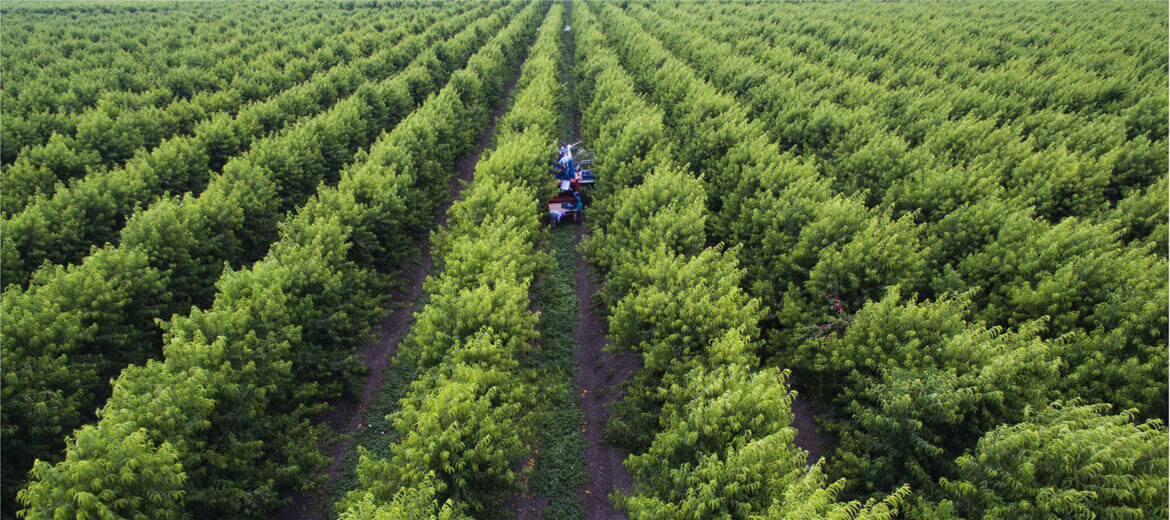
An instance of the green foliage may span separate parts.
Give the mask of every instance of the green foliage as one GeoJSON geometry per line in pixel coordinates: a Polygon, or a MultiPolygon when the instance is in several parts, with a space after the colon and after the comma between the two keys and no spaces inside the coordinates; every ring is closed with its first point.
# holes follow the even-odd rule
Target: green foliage
{"type": "MultiPolygon", "coordinates": [[[[283,230],[286,238],[306,244],[324,233],[332,238],[358,228],[351,246],[338,247],[364,268],[389,269],[402,260],[413,246],[410,237],[446,192],[432,187],[447,180],[458,153],[470,147],[470,135],[462,144],[447,138],[468,119],[486,121],[486,109],[449,103],[460,96],[452,92],[439,95],[400,124],[401,130],[387,135],[368,155],[354,153],[378,136],[373,130],[405,116],[411,101],[397,94],[417,86],[419,104],[436,77],[447,75],[452,64],[440,64],[425,52],[408,70],[371,88],[364,87],[326,112],[258,142],[247,154],[234,158],[200,195],[166,199],[136,214],[125,223],[120,244],[96,251],[81,263],[66,269],[52,267],[40,270],[26,295],[11,298],[21,306],[4,307],[5,322],[51,319],[55,312],[84,312],[77,338],[58,338],[61,352],[80,363],[77,380],[35,379],[11,392],[15,402],[28,401],[23,392],[62,394],[58,402],[79,407],[60,411],[63,421],[83,419],[109,395],[99,385],[127,365],[158,357],[161,344],[157,320],[188,311],[192,305],[212,306],[226,265],[240,267],[258,262],[282,234],[278,222],[316,191],[321,183],[332,184],[345,164],[356,159],[365,162],[335,188],[323,188],[283,230]],[[401,182],[387,183],[380,167],[396,159],[394,171],[404,172],[401,182]],[[391,228],[385,224],[402,212],[416,217],[410,226],[391,228]],[[92,355],[101,363],[97,381],[81,379],[93,363],[92,355]],[[417,150],[423,138],[450,144],[417,150]],[[318,223],[336,218],[333,229],[323,232],[318,223]],[[9,318],[8,313],[46,314],[42,317],[9,318]],[[96,391],[79,392],[77,388],[98,387],[96,391]],[[378,200],[380,206],[354,203],[378,200]],[[406,199],[404,207],[391,193],[406,199]]],[[[310,368],[323,362],[335,376],[352,372],[351,361],[337,363],[323,359],[321,352],[305,352],[300,359],[310,368]]],[[[352,320],[364,328],[371,309],[356,300],[353,307],[337,309],[352,318],[320,316],[336,321],[352,320]]],[[[455,38],[465,39],[482,26],[502,26],[507,10],[478,21],[455,38]]],[[[42,437],[43,448],[28,455],[48,459],[63,435],[42,437]]],[[[349,275],[372,292],[383,286],[371,272],[349,275]]],[[[9,337],[19,345],[38,342],[14,332],[9,337]]],[[[314,367],[305,372],[305,382],[319,379],[314,367]]],[[[322,284],[318,289],[340,295],[348,293],[322,284]]],[[[59,428],[67,432],[79,424],[65,421],[59,428]]],[[[341,385],[329,383],[323,393],[337,392],[341,385]]],[[[328,341],[356,341],[351,333],[328,341]]],[[[277,245],[268,256],[281,255],[277,245]]],[[[329,298],[315,303],[337,303],[329,298]]],[[[335,265],[343,259],[328,257],[335,265]]]]}
{"type": "Polygon", "coordinates": [[[428,478],[435,478],[436,494],[465,506],[476,515],[492,509],[511,491],[514,484],[513,465],[527,451],[526,441],[532,434],[518,419],[522,409],[532,405],[533,388],[514,385],[515,376],[508,372],[508,364],[491,363],[502,358],[509,359],[514,370],[515,363],[499,345],[479,339],[455,350],[449,364],[440,368],[450,370],[450,374],[425,375],[414,384],[400,411],[391,417],[394,426],[404,434],[390,458],[376,461],[367,459],[360,464],[359,474],[363,489],[384,500],[399,488],[420,485],[428,478]],[[482,359],[480,364],[493,367],[486,369],[476,366],[458,366],[458,361],[469,357],[482,359]]]}
{"type": "MultiPolygon", "coordinates": [[[[616,55],[604,45],[602,37],[597,31],[579,31],[574,35],[575,55],[574,80],[580,109],[585,115],[580,122],[582,135],[597,149],[607,151],[596,158],[595,169],[605,174],[605,182],[595,185],[596,199],[603,200],[618,190],[640,184],[646,173],[665,166],[663,162],[676,160],[671,139],[665,139],[662,110],[636,94],[628,77],[620,69],[616,55]]],[[[597,216],[603,224],[611,212],[599,211],[597,216]]]]}
{"type": "Polygon", "coordinates": [[[706,213],[704,209],[705,193],[701,183],[682,171],[660,168],[646,176],[645,182],[618,192],[616,196],[599,200],[595,206],[597,212],[606,216],[597,218],[602,222],[582,247],[602,273],[630,264],[633,259],[642,257],[659,248],[674,254],[693,255],[704,246],[706,213]]]}
{"type": "Polygon", "coordinates": [[[766,218],[746,233],[764,233],[759,239],[761,247],[751,259],[750,272],[760,277],[751,283],[753,291],[760,294],[775,310],[778,330],[774,335],[776,352],[784,352],[797,346],[818,327],[835,320],[838,311],[831,308],[830,301],[840,301],[845,312],[853,312],[867,302],[881,298],[889,287],[904,287],[909,293],[925,283],[927,250],[921,246],[918,228],[908,215],[895,220],[887,214],[872,214],[858,199],[837,197],[826,199],[825,185],[810,180],[796,183],[777,196],[767,195],[744,206],[748,213],[766,218]],[[759,208],[760,204],[768,204],[767,209],[759,208]]]}
{"type": "Polygon", "coordinates": [[[368,493],[355,502],[338,517],[342,520],[467,520],[471,519],[449,500],[440,504],[436,498],[436,484],[433,479],[428,479],[416,487],[405,487],[398,490],[389,502],[378,504],[372,493],[368,493]]]}
{"type": "Polygon", "coordinates": [[[1159,422],[1135,423],[1132,413],[1109,415],[1107,405],[1058,404],[1028,411],[1024,422],[997,427],[981,438],[972,453],[958,458],[955,479],[942,479],[940,484],[958,517],[1047,519],[1081,517],[1086,518],[1161,518],[1167,515],[1167,433],[1159,422]]]}
{"type": "MultiPolygon", "coordinates": [[[[640,352],[644,366],[629,379],[606,427],[606,438],[627,446],[633,454],[624,463],[636,477],[633,493],[616,492],[610,497],[634,519],[697,518],[773,518],[802,514],[844,518],[892,518],[904,489],[885,502],[841,503],[835,499],[843,484],[827,485],[818,465],[810,471],[805,465],[806,453],[792,444],[796,432],[790,427],[792,394],[784,380],[788,374],[776,369],[758,369],[760,302],[741,288],[746,272],[739,265],[742,248],[706,247],[707,205],[722,206],[697,190],[699,181],[685,176],[669,160],[638,174],[621,176],[620,183],[631,183],[599,196],[597,207],[609,210],[601,227],[583,247],[591,262],[601,266],[606,279],[603,298],[610,308],[610,348],[640,352]]],[[[651,39],[643,38],[622,12],[602,4],[599,15],[622,60],[646,72],[639,86],[651,88],[669,126],[678,120],[677,135],[667,135],[700,170],[724,166],[725,155],[737,162],[746,158],[728,154],[743,130],[735,125],[737,111],[723,112],[727,99],[696,82],[651,39]],[[693,134],[697,143],[684,139],[693,134]]],[[[573,26],[578,35],[579,76],[590,70],[597,78],[584,91],[583,128],[600,129],[613,108],[588,98],[608,91],[628,96],[631,80],[621,69],[620,63],[598,47],[605,45],[587,10],[575,11],[573,26]]],[[[720,198],[742,183],[724,170],[702,185],[720,198]]],[[[771,175],[795,179],[805,170],[771,162],[765,169],[771,175]]],[[[619,124],[640,125],[644,120],[618,118],[619,124]]],[[[733,163],[736,168],[752,168],[751,161],[733,163]]],[[[621,135],[621,127],[615,125],[609,135],[621,135]]],[[[609,151],[598,146],[599,157],[609,151]]]]}
{"type": "MultiPolygon", "coordinates": [[[[87,173],[77,165],[116,167],[132,156],[157,146],[164,139],[187,133],[209,119],[236,114],[251,103],[275,97],[314,76],[350,60],[361,60],[380,50],[376,37],[392,45],[439,19],[423,8],[376,12],[377,23],[396,22],[402,26],[383,34],[358,24],[343,10],[314,7],[295,13],[246,8],[232,15],[248,24],[207,22],[197,6],[178,10],[124,9],[78,17],[85,7],[38,13],[23,6],[5,10],[8,19],[24,21],[5,37],[7,66],[5,112],[12,128],[6,128],[4,162],[22,165],[5,172],[5,214],[17,213],[36,191],[52,193],[54,180],[67,181],[87,173]],[[282,23],[289,16],[301,16],[304,22],[293,29],[282,23]],[[34,184],[26,183],[31,172],[40,177],[34,184]],[[135,19],[135,30],[126,29],[127,19],[135,19]],[[321,45],[324,34],[331,38],[330,46],[321,45]],[[148,40],[141,36],[144,29],[155,36],[148,40]]],[[[466,9],[451,9],[453,15],[466,9]]]]}
{"type": "Polygon", "coordinates": [[[176,512],[183,495],[182,465],[178,463],[176,450],[167,444],[155,447],[143,430],[132,431],[126,423],[114,426],[122,431],[98,436],[91,425],[79,430],[68,448],[68,453],[89,456],[99,455],[100,464],[77,467],[66,473],[42,461],[38,461],[32,472],[35,484],[20,493],[20,501],[28,507],[21,514],[22,518],[32,519],[69,517],[122,518],[141,520],[182,518],[176,512]],[[72,485],[61,487],[45,485],[46,481],[67,481],[72,485]]]}
{"type": "MultiPolygon", "coordinates": [[[[637,488],[614,498],[635,518],[893,517],[952,518],[1165,517],[1165,425],[1140,420],[1167,417],[1166,6],[1134,3],[1085,5],[747,4],[621,2],[576,8],[567,39],[560,5],[551,6],[488,155],[444,231],[431,235],[439,275],[424,285],[429,299],[399,357],[420,371],[393,419],[399,443],[385,461],[367,457],[344,518],[456,518],[488,514],[517,485],[514,469],[536,439],[536,381],[518,367],[533,357],[541,318],[531,311],[534,284],[554,264],[536,248],[548,163],[567,108],[561,42],[573,40],[582,135],[597,154],[593,235],[582,250],[606,279],[600,298],[610,315],[613,348],[641,353],[645,366],[630,379],[606,432],[631,448],[637,488]],[[831,458],[809,469],[794,446],[782,367],[792,368],[830,408],[831,458]],[[837,499],[888,493],[863,504],[837,499]],[[1047,406],[1055,398],[1096,404],[1047,406]]],[[[351,386],[357,368],[351,354],[383,307],[393,273],[432,224],[458,159],[470,152],[548,3],[457,4],[441,7],[395,2],[384,5],[225,6],[231,16],[207,17],[207,6],[5,4],[2,245],[4,512],[33,467],[32,481],[19,495],[27,517],[215,518],[269,516],[285,492],[318,483],[324,463],[311,419],[351,386]]]]}
{"type": "MultiPolygon", "coordinates": [[[[672,474],[685,475],[709,455],[727,449],[738,450],[751,434],[758,435],[773,432],[787,437],[777,446],[787,446],[789,454],[773,459],[774,469],[785,473],[803,467],[804,454],[790,444],[795,431],[787,427],[792,418],[789,408],[793,396],[783,383],[784,375],[772,369],[754,373],[745,365],[726,365],[708,371],[701,368],[692,369],[686,376],[686,385],[671,393],[660,417],[661,428],[647,453],[629,457],[625,464],[633,472],[639,483],[659,495],[670,496],[676,478],[672,474]]],[[[757,510],[762,504],[743,497],[720,507],[744,506],[757,510]]],[[[761,485],[766,490],[773,486],[761,485]]],[[[673,497],[672,502],[683,497],[673,497]]]]}
{"type": "Polygon", "coordinates": [[[1070,218],[1056,225],[1017,217],[1006,222],[992,243],[958,263],[956,271],[969,286],[980,285],[986,289],[976,298],[980,317],[992,324],[1012,326],[1043,316],[1050,317],[1049,335],[1075,334],[1060,353],[1067,364],[1065,378],[1067,394],[1139,409],[1143,417],[1164,417],[1166,411],[1158,403],[1165,400],[1166,330],[1166,262],[1141,246],[1120,246],[1114,229],[1070,218]]]}
{"type": "Polygon", "coordinates": [[[803,341],[791,356],[801,361],[802,371],[810,375],[809,384],[821,397],[834,398],[846,389],[861,384],[863,380],[879,376],[884,368],[891,366],[913,367],[926,363],[937,363],[943,366],[951,366],[944,347],[949,339],[967,332],[968,323],[965,318],[970,305],[965,299],[943,299],[933,302],[902,301],[898,292],[894,289],[882,299],[864,307],[854,315],[848,328],[840,335],[828,335],[803,341]]]}
{"type": "Polygon", "coordinates": [[[792,418],[788,408],[792,397],[783,380],[784,374],[771,370],[752,374],[748,366],[733,364],[710,370],[698,368],[687,374],[686,385],[673,392],[660,417],[661,427],[646,453],[628,458],[625,463],[637,479],[640,496],[629,497],[618,494],[617,502],[630,511],[632,518],[691,516],[700,512],[731,518],[745,518],[772,505],[775,490],[785,489],[805,471],[805,453],[791,444],[796,432],[787,427],[792,418]]]}
{"type": "MultiPolygon", "coordinates": [[[[830,247],[820,250],[816,265],[811,269],[806,289],[813,299],[835,295],[843,301],[856,303],[879,298],[888,287],[900,286],[913,288],[923,278],[925,265],[924,255],[929,253],[921,248],[916,227],[910,218],[904,217],[897,220],[891,220],[883,215],[869,219],[866,223],[849,241],[838,248],[830,247]]],[[[798,247],[807,243],[801,240],[798,247]]]]}
{"type": "Polygon", "coordinates": [[[528,492],[548,499],[548,503],[539,515],[547,519],[567,519],[582,518],[586,502],[579,492],[587,483],[586,458],[587,441],[581,427],[584,420],[582,405],[584,397],[575,381],[580,371],[577,356],[580,346],[577,339],[581,301],[574,288],[577,282],[579,263],[577,231],[573,226],[557,226],[549,230],[546,250],[555,257],[555,265],[534,285],[533,298],[540,315],[538,344],[530,355],[521,359],[521,370],[533,374],[535,387],[541,389],[532,412],[535,436],[531,472],[522,476],[528,486],[528,492]]]}
{"type": "MultiPolygon", "coordinates": [[[[493,278],[493,286],[477,285],[473,288],[460,290],[454,287],[454,282],[445,277],[441,281],[448,290],[432,294],[431,302],[418,317],[418,322],[406,339],[405,361],[424,366],[432,366],[440,361],[449,346],[464,341],[486,326],[507,340],[507,347],[514,351],[526,350],[527,343],[535,337],[533,329],[537,318],[527,310],[526,297],[530,283],[517,283],[493,278]]],[[[429,280],[432,286],[437,282],[429,280]]]]}
{"type": "Polygon", "coordinates": [[[932,169],[915,170],[899,176],[884,193],[883,203],[899,214],[915,213],[922,222],[934,223],[945,218],[967,206],[994,201],[1005,198],[1005,189],[984,169],[957,167],[946,170],[932,169]]]}
{"type": "MultiPolygon", "coordinates": [[[[556,144],[547,138],[555,128],[549,128],[546,121],[543,128],[539,125],[527,125],[513,133],[506,132],[497,134],[497,145],[492,154],[481,161],[482,167],[477,166],[477,178],[482,173],[486,179],[501,183],[507,183],[522,187],[528,190],[548,189],[550,173],[549,167],[550,157],[548,150],[556,144]]],[[[517,98],[516,103],[522,102],[517,98]]]]}
{"type": "Polygon", "coordinates": [[[146,353],[157,354],[161,344],[156,333],[145,332],[154,325],[150,316],[166,306],[161,287],[165,278],[149,266],[149,258],[141,252],[107,249],[95,252],[91,270],[58,267],[40,272],[27,292],[17,287],[8,292],[0,302],[0,334],[4,339],[2,348],[4,361],[2,422],[6,455],[3,462],[5,496],[13,497],[36,458],[56,461],[65,436],[89,418],[93,408],[110,394],[105,383],[125,365],[146,353]],[[122,266],[133,266],[137,271],[130,277],[122,266]],[[58,283],[41,284],[52,275],[58,283]]]}
{"type": "Polygon", "coordinates": [[[508,240],[519,240],[527,244],[536,242],[537,234],[527,223],[527,218],[535,214],[536,209],[530,196],[532,191],[515,185],[501,178],[498,182],[475,182],[462,191],[460,199],[449,208],[446,229],[431,233],[432,257],[443,259],[459,237],[469,236],[482,231],[498,231],[501,238],[508,240]]]}
{"type": "MultiPolygon", "coordinates": [[[[630,83],[661,109],[665,137],[707,186],[708,240],[738,244],[746,272],[743,285],[771,314],[759,323],[769,338],[769,362],[790,367],[836,407],[833,420],[841,437],[828,470],[850,479],[841,489],[851,495],[890,491],[909,479],[921,493],[910,505],[915,514],[926,512],[939,492],[936,480],[956,470],[952,461],[996,425],[1019,421],[1022,408],[1073,396],[1139,410],[1139,417],[1164,417],[1166,378],[1164,220],[1165,134],[1156,114],[1165,113],[1165,46],[1163,7],[1131,4],[1087,12],[1048,5],[1011,13],[986,6],[871,5],[861,10],[836,5],[635,3],[620,7],[594,6],[618,63],[631,69],[630,83]],[[1142,44],[1085,43],[1082,35],[1091,26],[1118,35],[1117,43],[1148,34],[1142,44]],[[916,297],[905,305],[895,296],[877,301],[891,288],[916,297]],[[900,35],[858,27],[903,27],[900,35]]],[[[652,391],[633,391],[615,411],[615,427],[631,438],[654,425],[657,400],[652,391]]],[[[584,128],[601,128],[612,113],[585,114],[584,128]]],[[[608,61],[598,57],[581,73],[601,78],[608,61]]],[[[630,387],[656,386],[665,381],[642,375],[630,387]]],[[[944,504],[929,512],[945,518],[954,508],[944,504]]],[[[1149,470],[1133,468],[1127,476],[1143,479],[1149,470]]],[[[635,451],[649,449],[645,439],[635,442],[635,451]]]]}
{"type": "MultiPolygon", "coordinates": [[[[531,452],[537,419],[528,412],[537,406],[537,389],[521,369],[518,359],[528,355],[538,337],[538,315],[530,311],[532,282],[552,265],[551,258],[537,251],[535,240],[540,237],[536,186],[548,177],[548,149],[558,130],[560,87],[554,81],[559,75],[561,5],[550,8],[520,80],[521,89],[498,129],[497,148],[476,166],[475,180],[467,190],[468,197],[449,209],[450,228],[432,234],[439,274],[430,276],[423,285],[429,301],[419,313],[394,362],[410,365],[422,371],[399,402],[399,409],[388,417],[399,438],[381,458],[364,453],[357,465],[358,486],[336,505],[343,518],[389,517],[411,513],[411,518],[447,518],[465,514],[480,517],[495,511],[518,484],[516,465],[531,452]]],[[[534,3],[528,12],[530,18],[543,5],[534,3]]]]}
{"type": "Polygon", "coordinates": [[[1017,421],[1026,406],[1043,406],[1054,394],[1059,364],[1056,348],[1038,338],[1038,323],[1010,333],[966,321],[971,303],[965,298],[945,299],[934,302],[902,302],[894,290],[886,298],[860,309],[842,335],[833,334],[804,342],[794,355],[808,371],[806,378],[823,397],[835,401],[841,412],[828,424],[841,440],[831,462],[833,473],[848,477],[854,492],[865,494],[888,491],[908,481],[918,490],[931,490],[935,476],[949,474],[951,460],[995,425],[1017,421]]]}
{"type": "Polygon", "coordinates": [[[1103,205],[1106,199],[1105,188],[1109,180],[1109,171],[1101,162],[1081,159],[1062,148],[1047,150],[1029,155],[1021,161],[1010,173],[1009,191],[1015,191],[1025,204],[1036,208],[1037,214],[1055,223],[1068,216],[1087,215],[1103,205]]]}
{"type": "Polygon", "coordinates": [[[1144,189],[1133,193],[1118,202],[1116,206],[1108,215],[1109,222],[1115,223],[1120,228],[1122,240],[1129,242],[1138,241],[1149,246],[1152,252],[1164,256],[1170,251],[1170,212],[1164,211],[1170,204],[1170,177],[1163,177],[1158,181],[1154,182],[1144,189]]]}
{"type": "Polygon", "coordinates": [[[328,70],[261,103],[252,104],[232,117],[225,114],[200,124],[191,136],[176,136],[120,167],[85,177],[46,198],[39,199],[4,223],[20,255],[7,260],[21,262],[6,283],[21,283],[46,259],[55,264],[80,261],[92,245],[118,241],[120,228],[140,209],[168,193],[200,192],[219,183],[233,185],[241,181],[229,175],[233,166],[243,166],[244,173],[253,173],[250,168],[266,168],[273,171],[273,183],[297,186],[302,193],[316,189],[317,182],[350,160],[353,151],[373,141],[383,129],[392,127],[439,84],[434,77],[450,71],[425,52],[428,44],[454,35],[483,12],[473,11],[435,25],[425,33],[411,36],[362,60],[328,70]],[[364,132],[355,142],[345,140],[346,133],[364,132]],[[354,115],[362,115],[361,123],[354,120],[354,115]],[[304,176],[317,175],[316,181],[304,176]]]}
{"type": "Polygon", "coordinates": [[[923,228],[923,241],[929,246],[931,253],[928,258],[931,268],[943,276],[932,281],[934,292],[941,294],[947,292],[962,292],[967,284],[953,279],[958,276],[954,271],[954,262],[979,251],[996,240],[1000,230],[1009,222],[1032,220],[1033,210],[1019,206],[1016,202],[993,199],[987,199],[957,208],[936,221],[926,223],[923,228]],[[958,284],[948,288],[944,283],[958,284]]]}
{"type": "MultiPolygon", "coordinates": [[[[178,517],[265,517],[282,502],[281,493],[318,484],[326,458],[318,451],[322,428],[309,422],[327,408],[326,403],[345,392],[357,371],[352,352],[382,311],[387,280],[380,259],[365,263],[372,255],[350,253],[354,245],[367,246],[374,230],[353,227],[385,222],[388,216],[325,213],[319,206],[307,206],[283,227],[264,258],[242,270],[226,270],[210,308],[176,317],[166,324],[164,360],[127,368],[115,382],[114,393],[101,412],[94,444],[114,446],[125,431],[143,431],[151,443],[128,455],[128,467],[157,466],[168,460],[160,454],[171,450],[183,480],[159,482],[148,488],[95,496],[100,507],[110,507],[109,500],[130,508],[124,515],[164,516],[137,509],[159,494],[179,491],[165,506],[167,515],[178,517]]],[[[38,473],[30,489],[37,488],[40,496],[57,497],[79,492],[71,476],[108,463],[106,453],[96,449],[68,452],[65,460],[38,473]]],[[[431,132],[440,132],[473,121],[486,122],[487,107],[435,106],[460,98],[460,92],[444,92],[429,99],[418,113],[429,115],[431,132]]],[[[466,150],[472,143],[463,142],[401,159],[406,162],[389,165],[393,171],[450,171],[454,166],[453,150],[466,150]]],[[[494,47],[520,47],[538,11],[534,3],[488,45],[494,47]]],[[[338,183],[336,201],[357,200],[361,189],[380,186],[351,176],[352,182],[338,183]]],[[[371,154],[358,154],[359,160],[396,155],[379,149],[397,146],[392,134],[377,141],[371,154]]],[[[506,76],[514,62],[478,63],[493,76],[506,76]]],[[[326,151],[315,156],[328,165],[337,151],[326,151]]],[[[503,23],[507,10],[493,14],[492,23],[503,23]]],[[[303,163],[287,162],[294,172],[303,163]]],[[[274,161],[285,161],[288,156],[272,155],[274,161]]],[[[299,190],[292,182],[283,189],[299,190]]]]}
{"type": "Polygon", "coordinates": [[[705,360],[704,351],[728,330],[737,330],[751,338],[758,334],[756,323],[760,316],[759,304],[738,288],[742,273],[736,262],[736,251],[722,252],[709,248],[694,257],[676,256],[660,250],[628,267],[636,268],[638,275],[630,285],[636,288],[621,299],[612,309],[610,320],[610,348],[617,350],[632,350],[641,353],[645,369],[658,374],[684,366],[694,357],[705,360]]]}

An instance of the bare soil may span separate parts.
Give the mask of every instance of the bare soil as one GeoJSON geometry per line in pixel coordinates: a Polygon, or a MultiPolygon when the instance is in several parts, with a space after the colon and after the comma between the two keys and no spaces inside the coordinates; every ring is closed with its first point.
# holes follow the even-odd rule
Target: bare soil
{"type": "Polygon", "coordinates": [[[807,465],[812,466],[822,457],[822,449],[826,441],[824,434],[818,429],[815,419],[818,414],[813,405],[806,397],[790,375],[786,383],[798,393],[792,402],[791,409],[794,417],[792,425],[798,431],[793,444],[808,452],[807,465]]]}
{"type": "MultiPolygon", "coordinates": [[[[375,338],[358,348],[357,354],[370,373],[363,384],[360,400],[348,395],[332,402],[332,409],[318,420],[327,426],[342,439],[326,449],[332,460],[329,468],[327,480],[315,490],[294,495],[291,502],[276,514],[277,520],[309,520],[327,518],[328,490],[341,473],[341,465],[352,443],[353,434],[362,427],[363,411],[373,403],[375,393],[383,385],[384,373],[397,351],[398,345],[405,333],[414,304],[421,293],[423,283],[433,265],[428,236],[415,239],[421,253],[417,261],[407,263],[402,270],[406,285],[392,298],[399,308],[382,320],[375,338]]],[[[435,228],[447,226],[447,211],[473,177],[475,167],[494,134],[496,123],[507,107],[509,97],[520,76],[521,66],[527,58],[527,50],[501,94],[499,103],[492,113],[487,127],[478,140],[475,152],[458,162],[455,175],[450,184],[450,196],[435,219],[435,228]]]]}
{"type": "MultiPolygon", "coordinates": [[[[584,520],[628,519],[627,515],[613,508],[608,496],[615,489],[628,493],[633,492],[634,478],[622,464],[628,453],[603,441],[603,428],[610,412],[604,406],[615,401],[621,396],[621,384],[641,366],[641,360],[631,352],[620,353],[602,352],[607,344],[608,324],[595,310],[594,296],[601,285],[591,277],[585,260],[578,248],[578,264],[575,288],[580,301],[579,321],[575,338],[579,346],[577,357],[579,372],[574,382],[580,390],[584,421],[582,428],[586,442],[585,459],[587,483],[578,493],[584,506],[584,520]]],[[[580,139],[580,110],[573,102],[571,122],[572,143],[580,139]]],[[[575,45],[571,44],[566,47],[569,67],[575,65],[575,45]]],[[[577,228],[577,241],[578,247],[590,222],[586,221],[577,228]]],[[[566,18],[571,18],[572,3],[567,5],[566,18]]]]}
{"type": "MultiPolygon", "coordinates": [[[[632,353],[602,352],[607,343],[607,323],[594,311],[593,298],[600,285],[588,275],[587,267],[583,257],[579,259],[576,289],[581,302],[581,309],[577,337],[580,348],[577,357],[580,371],[575,383],[581,390],[584,419],[584,434],[587,444],[585,459],[588,483],[580,492],[585,508],[585,520],[627,519],[627,516],[613,508],[608,499],[608,494],[616,488],[625,492],[632,492],[634,478],[622,464],[627,454],[623,450],[603,442],[602,428],[610,412],[603,406],[620,398],[620,384],[640,366],[640,360],[632,353]]],[[[578,244],[584,233],[584,225],[578,231],[578,244]]]]}
{"type": "MultiPolygon", "coordinates": [[[[524,470],[531,468],[535,461],[535,457],[531,456],[517,463],[513,471],[521,476],[520,487],[521,491],[514,493],[500,506],[500,510],[505,517],[517,520],[534,520],[540,518],[542,511],[549,505],[550,501],[547,497],[532,492],[528,477],[524,470]]],[[[537,448],[535,445],[529,448],[537,448]]]]}

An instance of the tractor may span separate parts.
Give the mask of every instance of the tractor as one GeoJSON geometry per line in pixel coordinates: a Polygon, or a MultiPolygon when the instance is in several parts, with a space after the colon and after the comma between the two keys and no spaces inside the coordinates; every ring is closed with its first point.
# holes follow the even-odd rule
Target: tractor
{"type": "Polygon", "coordinates": [[[572,144],[566,144],[558,148],[557,159],[553,166],[554,176],[558,189],[558,195],[547,199],[547,207],[551,225],[555,226],[562,220],[566,218],[572,218],[574,222],[580,222],[582,210],[584,205],[581,194],[581,185],[593,185],[597,179],[590,168],[594,160],[594,154],[584,148],[574,149],[583,143],[579,141],[572,144]]]}

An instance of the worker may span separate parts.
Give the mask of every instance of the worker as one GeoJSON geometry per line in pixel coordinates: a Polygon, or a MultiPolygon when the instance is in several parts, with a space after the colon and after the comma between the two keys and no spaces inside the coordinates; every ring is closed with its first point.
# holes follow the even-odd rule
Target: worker
{"type": "Polygon", "coordinates": [[[559,161],[558,179],[563,180],[568,180],[574,176],[574,167],[571,155],[562,155],[559,161]]]}

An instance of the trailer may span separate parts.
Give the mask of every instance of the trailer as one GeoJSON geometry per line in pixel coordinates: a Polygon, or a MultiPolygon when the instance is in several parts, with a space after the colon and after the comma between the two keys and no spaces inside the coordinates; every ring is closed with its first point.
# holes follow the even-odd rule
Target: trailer
{"type": "Polygon", "coordinates": [[[548,199],[547,206],[551,225],[555,226],[563,220],[567,218],[572,218],[575,223],[579,223],[581,219],[581,204],[579,196],[570,194],[572,195],[559,195],[548,199]]]}

